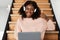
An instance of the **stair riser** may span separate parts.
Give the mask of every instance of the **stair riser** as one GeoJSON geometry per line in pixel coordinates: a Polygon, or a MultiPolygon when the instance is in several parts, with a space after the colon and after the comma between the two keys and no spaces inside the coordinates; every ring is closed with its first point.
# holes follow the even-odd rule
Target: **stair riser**
{"type": "MultiPolygon", "coordinates": [[[[41,3],[48,3],[50,1],[48,0],[32,0],[38,3],[40,2],[41,3]]],[[[21,0],[23,1],[19,0],[14,0],[15,3],[22,3],[26,1],[27,0],[21,0]]]]}
{"type": "MultiPolygon", "coordinates": [[[[50,4],[44,4],[38,3],[38,7],[41,8],[50,8],[50,4]]],[[[13,4],[14,8],[22,8],[20,7],[24,4],[22,3],[15,3],[13,4]]]]}

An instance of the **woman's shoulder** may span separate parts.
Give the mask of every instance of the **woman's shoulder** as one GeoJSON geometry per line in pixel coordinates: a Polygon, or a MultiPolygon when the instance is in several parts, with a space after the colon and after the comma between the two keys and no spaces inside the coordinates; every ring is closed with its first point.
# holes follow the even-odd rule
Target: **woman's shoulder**
{"type": "Polygon", "coordinates": [[[37,20],[44,21],[48,21],[46,19],[39,17],[41,18],[37,18],[37,20]]]}

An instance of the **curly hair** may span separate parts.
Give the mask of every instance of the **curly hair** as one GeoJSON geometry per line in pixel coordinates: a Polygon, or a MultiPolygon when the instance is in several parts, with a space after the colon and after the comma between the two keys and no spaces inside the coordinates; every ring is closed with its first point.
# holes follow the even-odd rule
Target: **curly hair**
{"type": "Polygon", "coordinates": [[[24,10],[23,11],[23,6],[25,6],[26,8],[26,6],[31,4],[34,8],[35,9],[37,9],[35,13],[34,11],[32,17],[31,15],[32,19],[36,19],[40,17],[41,13],[41,11],[36,2],[34,1],[26,1],[24,5],[23,4],[19,11],[20,15],[22,15],[22,18],[26,18],[26,14],[24,10]]]}

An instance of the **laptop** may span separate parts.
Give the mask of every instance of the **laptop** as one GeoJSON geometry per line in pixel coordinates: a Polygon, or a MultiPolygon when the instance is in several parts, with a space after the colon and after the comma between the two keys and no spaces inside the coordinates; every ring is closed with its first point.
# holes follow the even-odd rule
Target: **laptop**
{"type": "Polygon", "coordinates": [[[19,32],[18,35],[18,40],[41,40],[41,33],[39,32],[19,32]]]}

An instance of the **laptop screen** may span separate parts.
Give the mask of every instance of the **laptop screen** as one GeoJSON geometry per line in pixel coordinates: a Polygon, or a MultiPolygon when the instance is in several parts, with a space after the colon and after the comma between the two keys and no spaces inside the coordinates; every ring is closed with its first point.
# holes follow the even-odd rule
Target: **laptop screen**
{"type": "Polygon", "coordinates": [[[40,32],[19,32],[18,35],[18,40],[41,40],[41,36],[40,32]]]}

